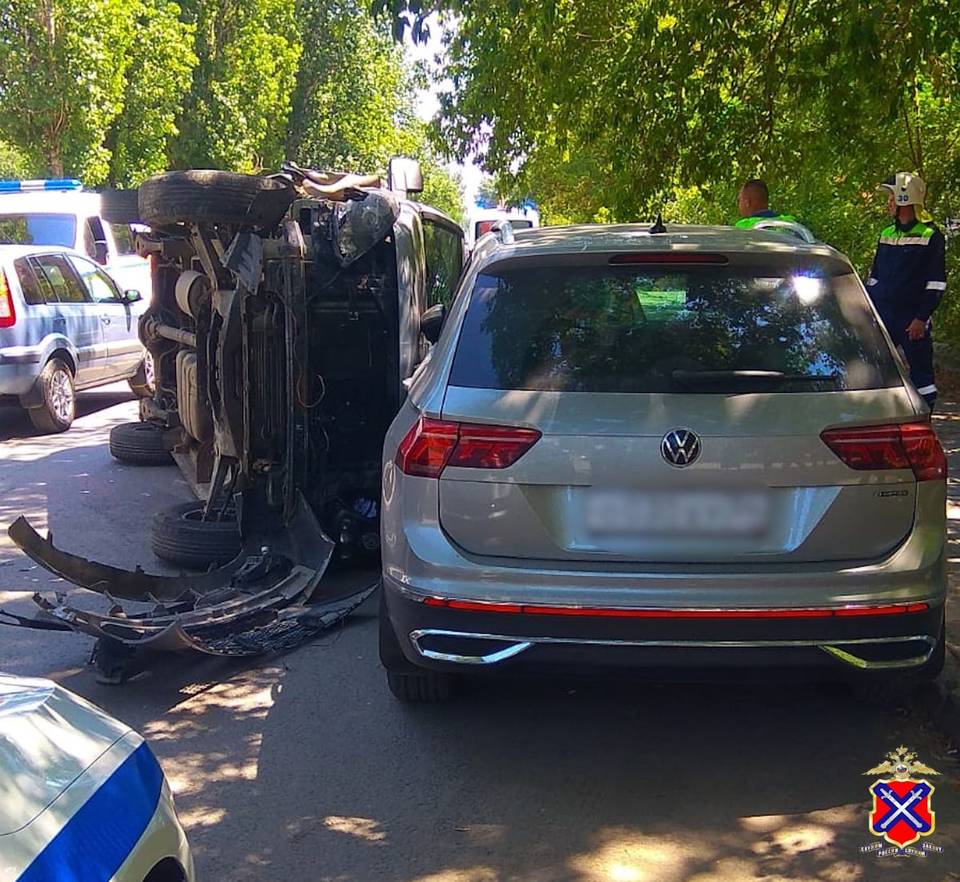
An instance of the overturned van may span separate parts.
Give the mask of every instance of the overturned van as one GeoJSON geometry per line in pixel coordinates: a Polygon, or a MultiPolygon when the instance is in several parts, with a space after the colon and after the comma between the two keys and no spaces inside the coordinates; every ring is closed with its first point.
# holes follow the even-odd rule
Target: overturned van
{"type": "Polygon", "coordinates": [[[463,263],[463,233],[452,218],[412,199],[423,187],[418,165],[410,160],[393,160],[386,185],[375,177],[317,172],[289,164],[274,176],[248,176],[216,171],[171,172],[151,178],[140,187],[136,217],[116,219],[150,226],[139,238],[139,252],[150,259],[155,298],[140,323],[140,337],[154,360],[155,394],[141,403],[141,421],[114,428],[110,452],[124,462],[150,464],[174,459],[198,493],[198,501],[155,516],[150,544],[164,561],[203,572],[174,577],[125,572],[68,554],[37,534],[22,518],[11,527],[11,536],[32,558],[72,583],[107,595],[117,602],[106,616],[68,607],[64,598],[37,598],[47,622],[98,636],[101,675],[120,680],[130,646],[243,654],[286,645],[343,617],[374,588],[336,574],[370,565],[374,581],[379,548],[380,455],[384,435],[405,396],[406,384],[424,360],[463,263]],[[148,601],[149,612],[129,612],[120,600],[148,601]]]}

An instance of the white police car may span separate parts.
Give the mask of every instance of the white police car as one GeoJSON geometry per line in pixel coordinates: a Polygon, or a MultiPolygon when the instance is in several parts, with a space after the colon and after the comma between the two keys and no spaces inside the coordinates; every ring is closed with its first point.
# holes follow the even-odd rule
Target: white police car
{"type": "Polygon", "coordinates": [[[149,262],[137,254],[134,247],[134,232],[128,223],[109,223],[105,215],[113,217],[108,208],[116,209],[117,202],[124,205],[130,191],[112,191],[102,194],[84,190],[80,181],[72,179],[48,180],[0,181],[0,242],[8,244],[57,246],[74,249],[87,256],[111,276],[121,290],[138,290],[146,300],[150,299],[151,284],[149,262]]]}
{"type": "Polygon", "coordinates": [[[175,812],[170,791],[158,763],[144,740],[127,726],[51,681],[0,675],[0,882],[194,882],[193,865],[186,838],[175,812]]]}

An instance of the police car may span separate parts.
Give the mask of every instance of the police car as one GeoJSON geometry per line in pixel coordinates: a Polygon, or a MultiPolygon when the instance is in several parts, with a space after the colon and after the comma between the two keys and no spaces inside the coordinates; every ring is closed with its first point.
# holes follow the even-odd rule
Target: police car
{"type": "Polygon", "coordinates": [[[144,740],[127,726],[51,681],[0,675],[0,882],[194,882],[194,871],[190,851],[162,770],[144,740]]]}
{"type": "Polygon", "coordinates": [[[74,249],[87,256],[111,276],[121,290],[137,290],[149,301],[151,281],[148,262],[136,253],[134,245],[135,232],[128,223],[111,223],[106,219],[118,216],[105,209],[115,207],[112,203],[124,200],[127,191],[114,191],[102,194],[84,190],[80,181],[72,179],[53,180],[0,181],[0,242],[8,244],[58,246],[74,249]]]}

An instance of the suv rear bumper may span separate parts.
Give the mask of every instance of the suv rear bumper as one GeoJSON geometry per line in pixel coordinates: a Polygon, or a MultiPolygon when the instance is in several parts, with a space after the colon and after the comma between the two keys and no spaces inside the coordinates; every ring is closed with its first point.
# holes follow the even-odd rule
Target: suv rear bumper
{"type": "Polygon", "coordinates": [[[613,669],[662,672],[666,669],[721,672],[748,669],[800,669],[823,675],[920,669],[934,655],[943,627],[943,601],[902,606],[903,610],[924,607],[918,611],[890,612],[851,616],[790,616],[786,610],[782,617],[725,617],[725,611],[712,611],[717,617],[692,618],[682,612],[674,619],[667,612],[652,618],[565,613],[483,611],[481,603],[468,610],[449,608],[407,591],[385,576],[384,589],[389,619],[406,660],[419,667],[448,671],[535,673],[566,671],[584,674],[613,669]]]}

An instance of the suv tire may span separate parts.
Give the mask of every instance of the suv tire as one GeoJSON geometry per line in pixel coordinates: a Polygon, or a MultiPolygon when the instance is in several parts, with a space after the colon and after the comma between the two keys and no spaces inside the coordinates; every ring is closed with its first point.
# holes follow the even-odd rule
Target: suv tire
{"type": "Polygon", "coordinates": [[[913,696],[934,681],[941,673],[945,664],[946,644],[946,630],[944,624],[941,628],[939,640],[929,660],[919,668],[878,677],[855,681],[855,689],[858,697],[868,704],[883,706],[893,706],[902,705],[910,701],[913,696]]]}
{"type": "Polygon", "coordinates": [[[241,536],[236,520],[231,518],[218,521],[201,521],[204,504],[198,500],[178,505],[155,514],[152,521],[150,542],[152,550],[156,557],[165,562],[191,569],[206,569],[212,565],[226,564],[240,553],[242,545],[241,536]]]}
{"type": "Polygon", "coordinates": [[[109,223],[124,225],[142,223],[140,216],[138,204],[138,191],[134,188],[124,190],[106,190],[101,193],[101,217],[109,223]]]}
{"type": "Polygon", "coordinates": [[[281,179],[209,170],[190,170],[165,173],[152,177],[143,183],[139,190],[139,213],[146,224],[159,227],[180,224],[223,224],[270,230],[280,222],[295,196],[291,183],[281,179]]]}
{"type": "Polygon", "coordinates": [[[128,422],[112,427],[109,438],[109,449],[112,456],[122,463],[134,465],[169,465],[172,461],[171,455],[164,445],[165,430],[160,426],[147,422],[128,422]]]}
{"type": "Polygon", "coordinates": [[[384,590],[381,586],[379,613],[379,652],[381,663],[386,670],[387,684],[393,696],[404,703],[438,703],[452,698],[458,690],[459,678],[453,674],[428,670],[416,667],[404,657],[394,630],[388,619],[384,590]]]}
{"type": "Polygon", "coordinates": [[[76,415],[76,394],[73,375],[68,365],[59,358],[52,358],[44,367],[38,380],[41,399],[42,403],[38,406],[28,408],[28,415],[36,429],[46,433],[59,433],[69,429],[76,415]]]}

